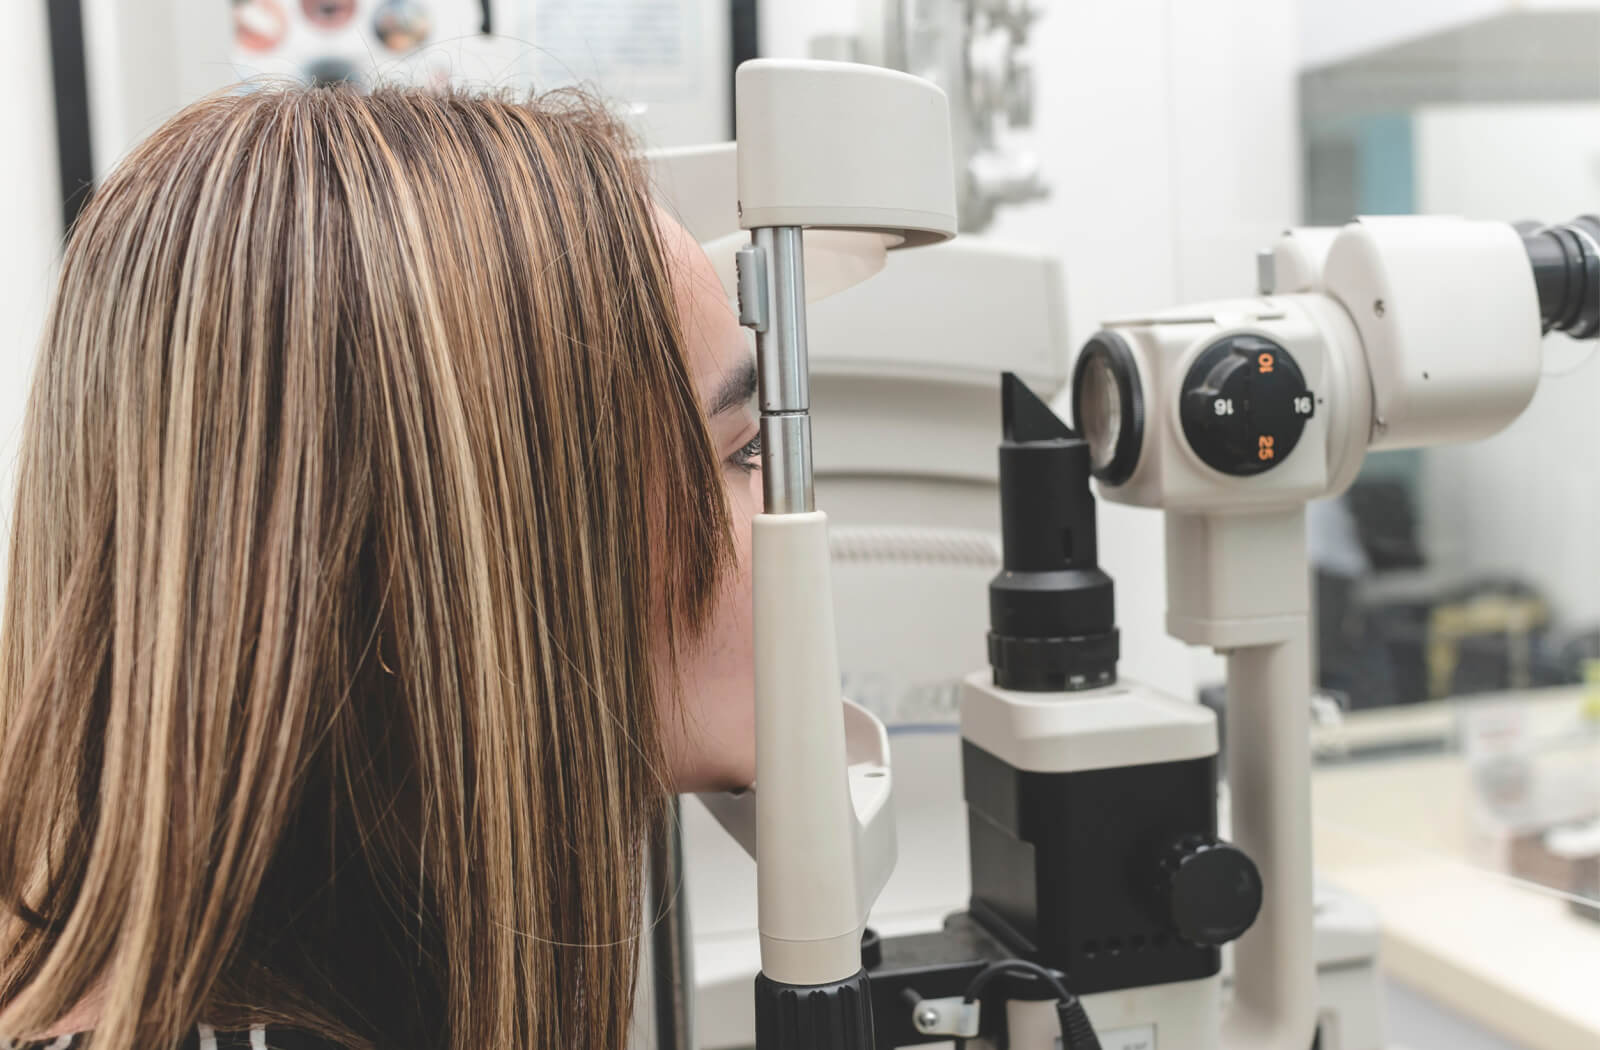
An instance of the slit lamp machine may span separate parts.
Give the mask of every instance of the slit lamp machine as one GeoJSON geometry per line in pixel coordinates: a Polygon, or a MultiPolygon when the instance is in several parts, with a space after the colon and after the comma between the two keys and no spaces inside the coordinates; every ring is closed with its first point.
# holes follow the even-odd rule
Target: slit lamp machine
{"type": "Polygon", "coordinates": [[[897,71],[845,63],[757,60],[736,75],[738,221],[749,237],[735,252],[740,321],[756,333],[765,511],[754,520],[757,778],[751,790],[703,800],[757,861],[761,971],[755,982],[757,1050],[860,1050],[979,1039],[1019,1049],[1306,1050],[1315,1030],[1309,726],[1311,680],[1305,504],[1347,488],[1367,451],[1477,440],[1505,428],[1529,405],[1540,375],[1542,335],[1555,329],[1583,339],[1600,333],[1600,220],[1539,227],[1427,217],[1364,218],[1339,229],[1292,230],[1261,257],[1261,296],[1182,307],[1107,324],[1079,353],[1071,384],[1051,406],[1012,374],[1002,379],[999,466],[1003,567],[990,586],[989,666],[966,677],[961,704],[962,759],[970,841],[971,901],[937,932],[879,939],[865,923],[894,862],[891,772],[884,726],[841,696],[825,511],[814,506],[806,325],[807,267],[835,250],[865,274],[883,253],[945,241],[957,231],[949,117],[945,97],[934,85],[897,71]],[[1225,654],[1229,708],[1228,839],[1218,833],[1216,720],[1208,709],[1119,676],[1113,581],[1098,567],[1093,478],[1103,499],[1165,511],[1168,633],[1225,654]],[[1232,1002],[1223,1001],[1221,949],[1233,944],[1232,1002]]]}

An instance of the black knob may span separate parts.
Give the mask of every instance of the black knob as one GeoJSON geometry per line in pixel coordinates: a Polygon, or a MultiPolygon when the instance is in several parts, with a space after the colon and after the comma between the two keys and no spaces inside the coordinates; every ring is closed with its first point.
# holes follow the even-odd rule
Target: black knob
{"type": "Polygon", "coordinates": [[[1197,946],[1216,947],[1238,938],[1251,926],[1260,910],[1263,892],[1259,871],[1247,855],[1233,845],[1207,836],[1187,836],[1170,847],[1163,861],[1162,895],[1169,910],[1171,922],[1179,937],[1197,946]]]}
{"type": "Polygon", "coordinates": [[[1201,352],[1186,374],[1181,394],[1180,413],[1185,438],[1203,462],[1223,473],[1240,477],[1258,474],[1277,466],[1292,452],[1315,409],[1315,396],[1307,388],[1304,375],[1286,348],[1262,336],[1242,334],[1226,337],[1201,352]]]}

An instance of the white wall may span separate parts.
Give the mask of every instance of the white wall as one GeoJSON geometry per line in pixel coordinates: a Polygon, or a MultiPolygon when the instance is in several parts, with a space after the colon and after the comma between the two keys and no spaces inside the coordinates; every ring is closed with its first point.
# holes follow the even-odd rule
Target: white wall
{"type": "MultiPolygon", "coordinates": [[[[20,428],[41,325],[54,285],[62,238],[53,87],[45,3],[29,0],[8,6],[7,32],[0,36],[0,138],[11,152],[0,201],[0,320],[0,498],[0,519],[7,524],[1,536],[8,536],[20,428]]],[[[97,170],[103,171],[127,146],[140,126],[157,121],[161,95],[179,75],[179,67],[169,62],[156,77],[159,56],[130,59],[144,44],[162,44],[171,52],[202,26],[227,25],[224,5],[206,0],[176,0],[170,9],[156,5],[86,0],[86,48],[107,51],[98,57],[100,77],[91,67],[90,98],[115,116],[100,127],[95,142],[97,170]],[[121,85],[105,75],[117,62],[141,61],[153,74],[121,85]],[[127,38],[110,39],[93,29],[96,15],[109,24],[113,14],[135,29],[127,38]],[[171,24],[147,16],[158,10],[171,24]]],[[[184,85],[199,89],[221,75],[213,69],[193,72],[201,63],[181,64],[184,85]]]]}
{"type": "Polygon", "coordinates": [[[856,0],[810,0],[804,3],[793,0],[759,0],[758,7],[759,50],[762,57],[785,58],[810,58],[809,42],[814,36],[855,33],[860,21],[856,0]]]}
{"type": "MultiPolygon", "coordinates": [[[[1300,0],[1301,19],[1299,36],[1302,64],[1307,67],[1317,67],[1520,6],[1529,6],[1508,0],[1306,0],[1300,0]]],[[[1581,6],[1581,1],[1566,6],[1581,6]]]]}
{"type": "Polygon", "coordinates": [[[1398,0],[1299,0],[1300,18],[1299,40],[1303,66],[1318,67],[1482,18],[1534,9],[1574,9],[1600,6],[1600,0],[1398,0]]]}
{"type": "MultiPolygon", "coordinates": [[[[1423,523],[1425,542],[1451,565],[1477,572],[1509,572],[1533,581],[1549,595],[1563,619],[1576,624],[1600,622],[1600,546],[1594,542],[1595,523],[1600,520],[1600,412],[1600,362],[1589,355],[1593,347],[1556,336],[1546,341],[1547,372],[1570,371],[1544,377],[1528,411],[1504,433],[1474,445],[1427,451],[1423,461],[1423,523]]],[[[1600,210],[1600,103],[1556,105],[1478,105],[1422,109],[1415,116],[1418,209],[1485,219],[1559,221],[1600,210]]]]}
{"type": "Polygon", "coordinates": [[[0,35],[0,142],[5,142],[10,153],[0,201],[0,319],[0,518],[9,524],[18,433],[39,330],[55,275],[61,228],[53,109],[44,3],[17,3],[8,19],[8,32],[0,35]]]}
{"type": "Polygon", "coordinates": [[[209,0],[81,0],[90,100],[93,112],[92,133],[96,180],[103,178],[132,147],[185,104],[237,80],[228,58],[232,40],[231,6],[209,0]]]}

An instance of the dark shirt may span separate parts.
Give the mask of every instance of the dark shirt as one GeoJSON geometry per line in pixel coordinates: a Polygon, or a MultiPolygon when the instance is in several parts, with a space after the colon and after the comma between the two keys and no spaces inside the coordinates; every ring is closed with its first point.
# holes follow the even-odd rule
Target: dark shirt
{"type": "MultiPolygon", "coordinates": [[[[314,1034],[289,1028],[256,1026],[250,1029],[235,1031],[217,1031],[207,1025],[199,1025],[175,1050],[340,1050],[336,1045],[314,1034]]],[[[30,1042],[16,1042],[0,1039],[0,1050],[92,1050],[91,1031],[60,1036],[56,1039],[30,1042]]]]}

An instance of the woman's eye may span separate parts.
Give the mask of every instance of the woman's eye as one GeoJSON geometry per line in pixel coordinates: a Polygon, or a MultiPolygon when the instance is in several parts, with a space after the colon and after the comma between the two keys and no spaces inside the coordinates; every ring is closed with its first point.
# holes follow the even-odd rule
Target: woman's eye
{"type": "Polygon", "coordinates": [[[759,433],[729,457],[728,462],[730,466],[748,473],[759,467],[762,448],[762,441],[759,433]]]}

